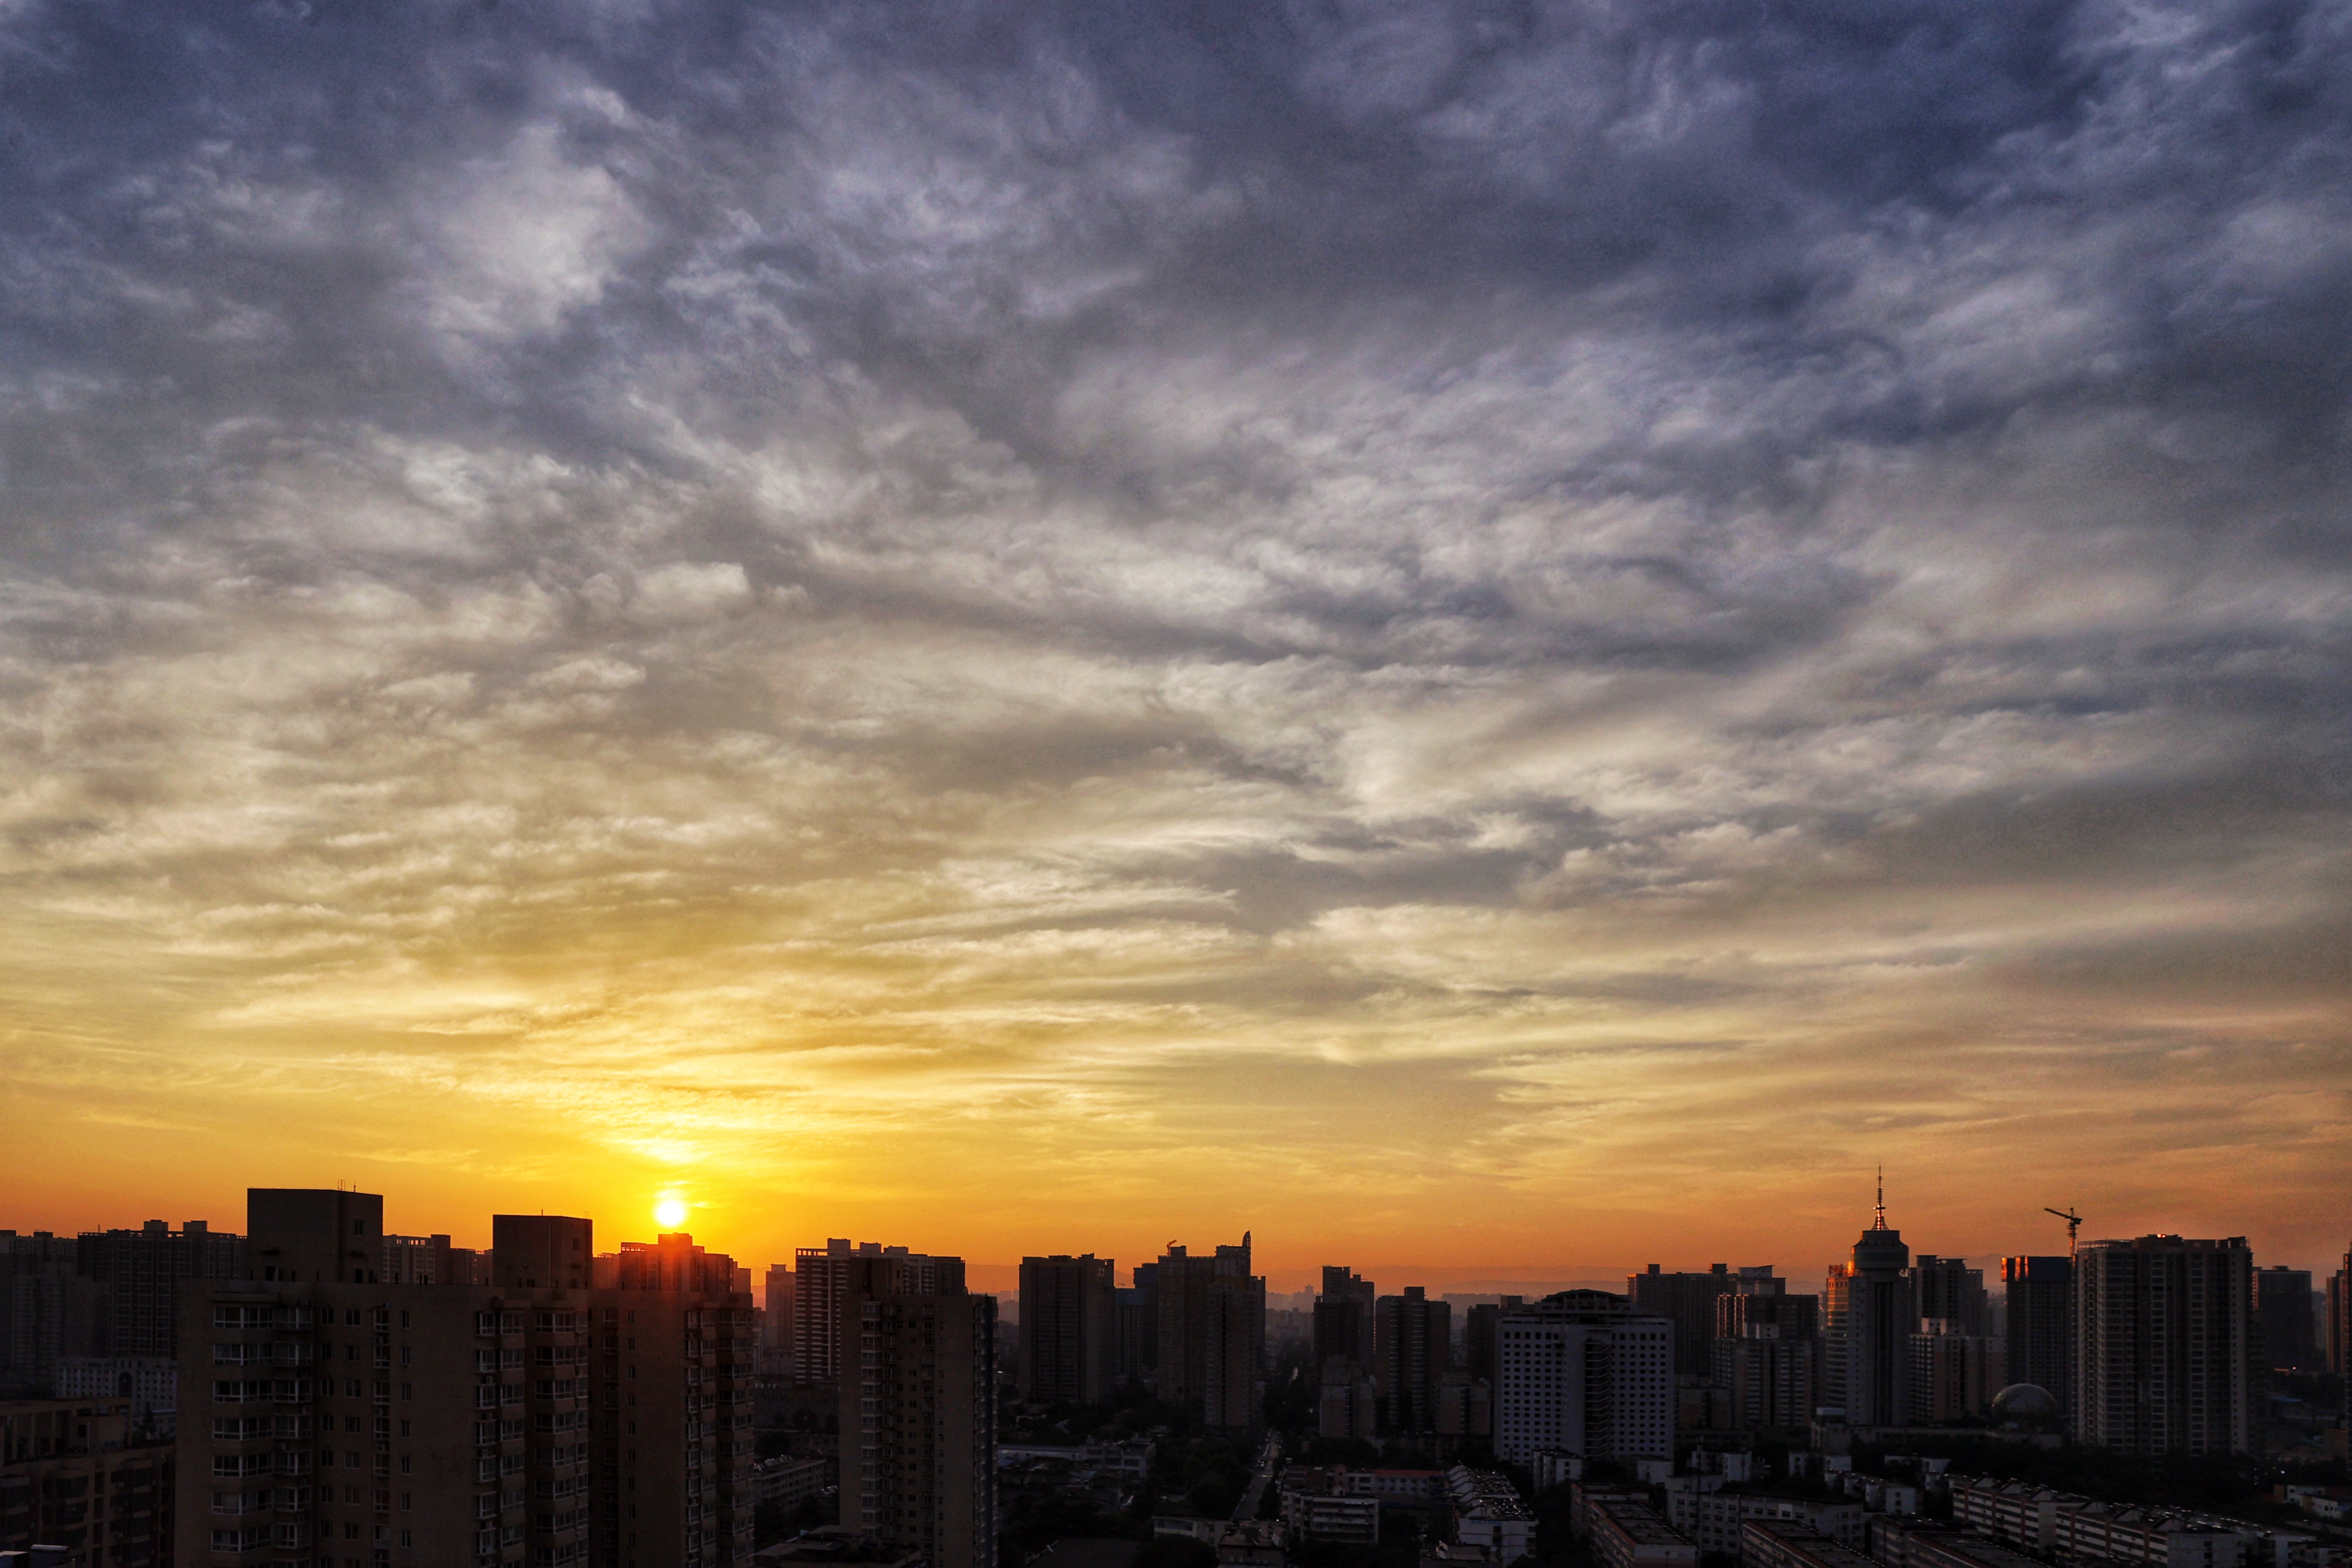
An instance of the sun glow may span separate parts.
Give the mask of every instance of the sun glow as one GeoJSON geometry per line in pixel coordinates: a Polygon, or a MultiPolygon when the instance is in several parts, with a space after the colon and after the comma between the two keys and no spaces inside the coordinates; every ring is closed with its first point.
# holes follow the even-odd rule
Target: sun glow
{"type": "Polygon", "coordinates": [[[682,1226],[688,1215],[688,1205],[681,1199],[673,1194],[662,1198],[655,1206],[653,1213],[657,1223],[666,1229],[674,1230],[682,1226]]]}

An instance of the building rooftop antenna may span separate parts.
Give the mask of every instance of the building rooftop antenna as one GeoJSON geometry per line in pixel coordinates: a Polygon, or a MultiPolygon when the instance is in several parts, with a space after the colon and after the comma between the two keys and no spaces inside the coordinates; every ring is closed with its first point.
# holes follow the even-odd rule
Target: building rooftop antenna
{"type": "Polygon", "coordinates": [[[1884,1169],[1882,1164],[1877,1169],[1877,1186],[1874,1229],[1886,1229],[1885,1208],[1884,1194],[1884,1169]]]}
{"type": "Polygon", "coordinates": [[[2070,1257],[2076,1253],[2078,1231],[2084,1218],[2070,1206],[2066,1211],[2045,1207],[2044,1212],[2067,1222],[2069,1235],[2070,1257]]]}

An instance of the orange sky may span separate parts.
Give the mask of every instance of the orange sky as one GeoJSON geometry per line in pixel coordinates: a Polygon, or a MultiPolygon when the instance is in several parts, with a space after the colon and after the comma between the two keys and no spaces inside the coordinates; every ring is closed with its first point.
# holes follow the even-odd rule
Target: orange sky
{"type": "Polygon", "coordinates": [[[2252,38],[2241,12],[1967,7],[1936,27],[1790,32],[1774,9],[1587,5],[1507,25],[1458,6],[1266,8],[1264,32],[1197,34],[1194,9],[1093,7],[1000,27],[986,6],[876,30],[852,7],[449,7],[446,28],[362,7],[306,28],[287,9],[31,4],[1,11],[0,450],[0,1226],[237,1220],[245,1185],[351,1184],[386,1194],[394,1225],[480,1240],[494,1208],[588,1211],[613,1240],[679,1190],[699,1237],[755,1261],[838,1234],[1010,1260],[1033,1248],[1146,1255],[1255,1233],[1278,1284],[1329,1261],[1471,1277],[1771,1260],[1808,1276],[1866,1223],[1874,1166],[1914,1247],[1976,1257],[2063,1244],[2044,1205],[2079,1205],[2094,1233],[2247,1234],[2261,1258],[2317,1266],[2352,1236],[2352,647],[2345,127],[2297,84],[2352,77],[2252,38]]]}

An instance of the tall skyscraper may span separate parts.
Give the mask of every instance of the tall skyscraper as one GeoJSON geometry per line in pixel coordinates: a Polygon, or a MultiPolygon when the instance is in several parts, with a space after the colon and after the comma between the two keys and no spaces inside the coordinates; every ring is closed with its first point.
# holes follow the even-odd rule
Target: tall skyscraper
{"type": "Polygon", "coordinates": [[[1218,1245],[1213,1257],[1192,1257],[1184,1247],[1173,1246],[1157,1262],[1153,1292],[1159,1336],[1157,1385],[1160,1397],[1176,1405],[1198,1405],[1208,1426],[1236,1429],[1255,1426],[1261,1414],[1257,1392],[1262,1365],[1265,1326],[1265,1281],[1251,1272],[1251,1237],[1246,1232],[1240,1245],[1218,1245]]]}
{"type": "Polygon", "coordinates": [[[1447,1301],[1428,1300],[1423,1287],[1408,1287],[1402,1294],[1378,1298],[1375,1319],[1375,1383],[1389,1429],[1399,1432],[1430,1432],[1437,1429],[1442,1391],[1451,1366],[1451,1309],[1447,1301]]]}
{"type": "Polygon", "coordinates": [[[2084,1243],[2076,1252],[2074,1435],[2083,1442],[2143,1454],[2246,1452],[2253,1445],[2255,1399],[2252,1259],[2243,1237],[2200,1241],[2173,1236],[2084,1243]]]}
{"type": "Polygon", "coordinates": [[[962,1259],[913,1253],[908,1247],[831,1238],[823,1248],[799,1247],[795,1252],[793,1378],[799,1384],[835,1384],[838,1378],[844,1325],[843,1304],[856,1262],[886,1259],[902,1267],[906,1288],[928,1293],[961,1294],[965,1289],[962,1259]]]}
{"type": "Polygon", "coordinates": [[[1501,1314],[1497,1332],[1499,1378],[1494,1399],[1495,1452],[1506,1461],[1530,1466],[1538,1452],[1562,1452],[1591,1459],[1664,1458],[1672,1455],[1675,1415],[1675,1324],[1664,1317],[1633,1312],[1625,1298],[1597,1290],[1570,1290],[1501,1314]]]}
{"type": "Polygon", "coordinates": [[[2261,1364],[2266,1370],[2302,1372],[2316,1370],[2321,1358],[2315,1352],[2311,1272],[2282,1267],[2258,1268],[2254,1272],[2261,1364]]]}
{"type": "Polygon", "coordinates": [[[1901,1426],[1909,1423],[1909,1343],[1919,1316],[1909,1268],[1909,1251],[1898,1230],[1886,1226],[1883,1193],[1874,1223],[1858,1239],[1851,1263],[1832,1268],[1824,1291],[1826,1352],[1833,1391],[1841,1398],[1849,1424],[1864,1426],[1901,1426]]]}
{"type": "Polygon", "coordinates": [[[181,1306],[177,1562],[298,1562],[317,1568],[441,1568],[441,1564],[730,1568],[750,1552],[750,1300],[723,1294],[594,1290],[560,1286],[404,1285],[324,1275],[371,1272],[348,1256],[382,1204],[373,1194],[268,1190],[249,1194],[256,1270],[275,1277],[184,1290],[181,1306]],[[306,1215],[321,1234],[299,1234],[306,1215]]]}
{"type": "Polygon", "coordinates": [[[856,1329],[841,1360],[840,1519],[844,1525],[890,1549],[923,1552],[932,1568],[996,1568],[994,1298],[965,1293],[960,1277],[945,1290],[900,1290],[908,1271],[871,1266],[850,1279],[842,1300],[844,1315],[856,1329]]]}
{"type": "Polygon", "coordinates": [[[1335,1375],[1349,1383],[1358,1372],[1370,1373],[1375,1363],[1377,1295],[1374,1284],[1343,1267],[1324,1266],[1321,1287],[1311,1311],[1312,1355],[1319,1377],[1334,1361],[1345,1364],[1335,1375]]]}
{"type": "Polygon", "coordinates": [[[2071,1411],[2074,1259],[2060,1256],[2005,1257],[2002,1265],[2007,1312],[2006,1374],[2011,1384],[2031,1384],[2051,1394],[2061,1412],[2071,1411]]]}
{"type": "Polygon", "coordinates": [[[1045,1403],[1103,1404],[1113,1391],[1115,1318],[1114,1260],[1087,1256],[1025,1257],[1021,1263],[1018,1385],[1022,1399],[1045,1403]]]}
{"type": "Polygon", "coordinates": [[[233,1233],[211,1231],[206,1222],[192,1219],[176,1231],[161,1219],[147,1221],[141,1228],[85,1232],[77,1238],[77,1272],[104,1285],[107,1298],[104,1354],[119,1357],[169,1358],[176,1354],[176,1291],[183,1279],[236,1279],[246,1273],[244,1237],[233,1233]]]}

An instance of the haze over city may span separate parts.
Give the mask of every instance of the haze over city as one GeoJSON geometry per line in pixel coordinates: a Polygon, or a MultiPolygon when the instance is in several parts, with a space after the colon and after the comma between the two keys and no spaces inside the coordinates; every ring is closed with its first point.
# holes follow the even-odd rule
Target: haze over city
{"type": "Polygon", "coordinates": [[[2352,1172],[2352,689],[2345,421],[2352,375],[2352,35],[2330,8],[2290,5],[1018,6],[26,4],[0,7],[0,1106],[15,1226],[59,1231],[240,1215],[249,1184],[383,1192],[391,1226],[487,1246],[488,1213],[548,1209],[648,1237],[667,1198],[698,1240],[752,1260],[837,1236],[886,1236],[1004,1270],[1034,1252],[1154,1258],[1171,1237],[1255,1236],[1276,1289],[1341,1258],[1383,1280],[1577,1282],[1727,1260],[1816,1276],[1870,1218],[1876,1166],[1915,1245],[1972,1258],[2061,1250],[2046,1205],[2078,1205],[2094,1235],[2246,1236],[2262,1261],[2333,1267],[2352,1172]]]}

